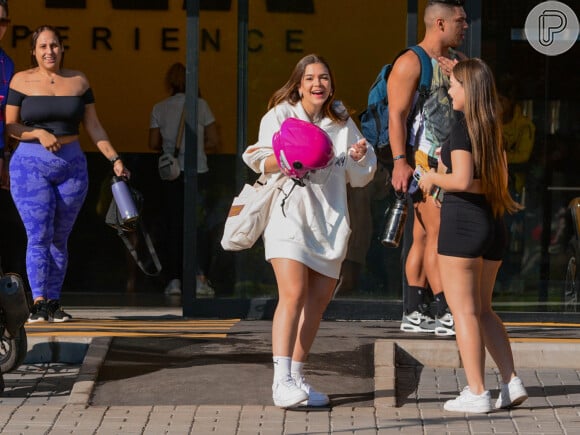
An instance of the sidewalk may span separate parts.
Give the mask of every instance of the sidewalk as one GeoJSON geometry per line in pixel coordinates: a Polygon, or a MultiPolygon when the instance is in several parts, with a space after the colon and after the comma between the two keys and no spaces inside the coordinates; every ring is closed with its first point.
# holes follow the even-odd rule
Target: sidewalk
{"type": "MultiPolygon", "coordinates": [[[[329,393],[333,407],[324,409],[282,410],[271,405],[271,370],[269,340],[271,323],[267,321],[240,321],[228,330],[227,338],[133,337],[93,338],[83,364],[27,364],[5,375],[6,391],[0,399],[0,432],[4,434],[95,434],[135,433],[144,434],[385,434],[406,433],[438,434],[447,433],[580,434],[580,359],[569,360],[569,369],[561,356],[576,349],[580,340],[580,329],[577,325],[509,326],[510,334],[518,342],[533,343],[543,361],[554,360],[554,367],[521,368],[518,373],[525,383],[530,397],[520,408],[483,415],[464,415],[442,410],[444,401],[455,396],[465,383],[463,370],[452,367],[408,366],[397,368],[396,393],[399,407],[386,406],[373,400],[375,390],[376,360],[381,360],[373,343],[387,339],[412,340],[416,348],[435,350],[453,344],[453,340],[436,338],[425,334],[402,334],[395,321],[342,322],[324,321],[307,366],[308,377],[311,383],[329,393]],[[547,357],[542,349],[553,348],[554,355],[547,357]]],[[[136,312],[70,309],[75,318],[134,317],[136,312]]],[[[492,391],[492,397],[497,397],[498,375],[494,368],[486,370],[486,383],[492,391]]],[[[140,317],[161,323],[160,316],[177,316],[181,314],[164,308],[162,313],[151,310],[140,317]]]]}

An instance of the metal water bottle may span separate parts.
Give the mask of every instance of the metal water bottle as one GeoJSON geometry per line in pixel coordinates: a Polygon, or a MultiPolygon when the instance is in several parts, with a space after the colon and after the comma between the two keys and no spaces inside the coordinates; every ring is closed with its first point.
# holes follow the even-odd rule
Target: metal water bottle
{"type": "Polygon", "coordinates": [[[113,176],[111,188],[114,199],[118,209],[119,214],[123,224],[132,222],[138,219],[139,214],[128,185],[123,177],[113,176]]]}
{"type": "Polygon", "coordinates": [[[407,201],[404,193],[396,193],[396,199],[385,212],[386,221],[384,230],[380,240],[383,245],[387,247],[398,247],[400,243],[405,226],[407,214],[407,201]]]}

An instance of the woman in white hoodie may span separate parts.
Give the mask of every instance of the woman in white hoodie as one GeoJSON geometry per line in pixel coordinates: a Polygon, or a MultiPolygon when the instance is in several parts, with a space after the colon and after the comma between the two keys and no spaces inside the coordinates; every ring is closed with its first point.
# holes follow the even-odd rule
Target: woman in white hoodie
{"type": "Polygon", "coordinates": [[[277,280],[279,298],[273,321],[272,340],[274,368],[273,401],[276,406],[289,407],[300,405],[325,406],[329,403],[328,395],[316,391],[304,380],[302,369],[319,327],[322,316],[332,296],[346,252],[350,232],[346,186],[363,187],[372,180],[376,167],[376,156],[341,103],[334,100],[335,89],[333,75],[327,62],[319,56],[312,54],[304,57],[298,62],[286,84],[274,93],[269,102],[268,111],[261,120],[258,143],[247,148],[243,155],[244,162],[257,173],[271,174],[272,178],[282,176],[272,146],[272,138],[286,118],[295,118],[315,124],[329,135],[333,143],[335,158],[326,168],[311,172],[302,179],[302,186],[287,176],[263,236],[266,260],[271,263],[277,280]]]}

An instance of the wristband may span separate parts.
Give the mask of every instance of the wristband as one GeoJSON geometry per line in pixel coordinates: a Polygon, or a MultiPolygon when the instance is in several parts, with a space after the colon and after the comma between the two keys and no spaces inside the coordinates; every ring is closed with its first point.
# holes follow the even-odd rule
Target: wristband
{"type": "Polygon", "coordinates": [[[393,157],[393,161],[397,161],[398,160],[403,159],[407,156],[404,154],[399,154],[401,155],[397,155],[393,157]]]}
{"type": "Polygon", "coordinates": [[[111,164],[114,165],[117,161],[121,160],[120,156],[118,154],[117,156],[111,159],[110,160],[111,164]]]}

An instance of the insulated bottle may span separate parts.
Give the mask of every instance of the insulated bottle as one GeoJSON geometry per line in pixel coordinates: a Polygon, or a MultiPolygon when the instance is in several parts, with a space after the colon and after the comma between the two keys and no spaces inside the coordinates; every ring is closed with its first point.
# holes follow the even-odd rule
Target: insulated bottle
{"type": "Polygon", "coordinates": [[[404,229],[407,215],[407,201],[405,195],[401,193],[396,193],[396,199],[392,205],[388,207],[385,213],[386,219],[385,227],[381,239],[382,244],[387,247],[393,247],[395,248],[399,246],[404,229]]]}
{"type": "Polygon", "coordinates": [[[139,214],[128,185],[123,177],[113,176],[111,188],[114,199],[118,209],[119,215],[123,224],[132,222],[138,219],[139,214]]]}

